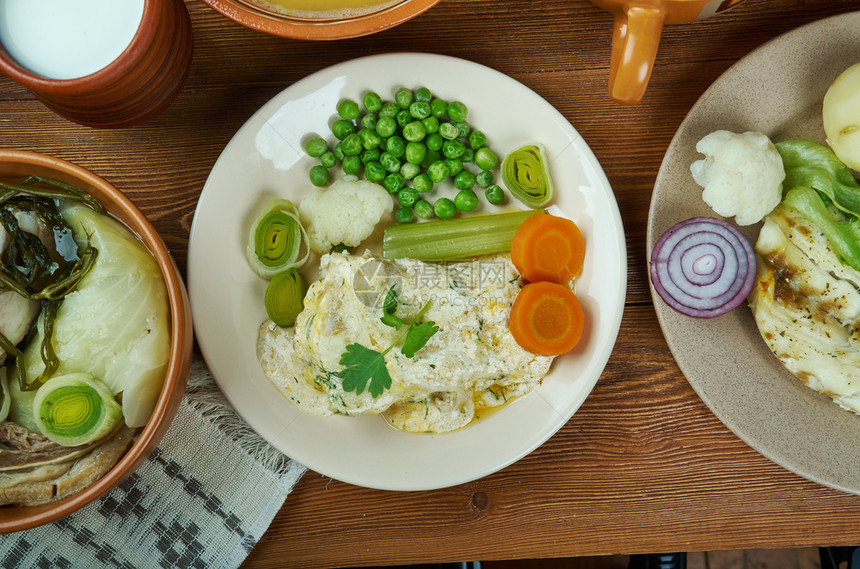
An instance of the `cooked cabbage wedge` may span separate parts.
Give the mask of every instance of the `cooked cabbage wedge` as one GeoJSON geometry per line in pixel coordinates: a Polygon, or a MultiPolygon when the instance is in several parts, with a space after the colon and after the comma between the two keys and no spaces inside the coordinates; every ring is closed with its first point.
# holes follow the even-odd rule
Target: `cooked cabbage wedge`
{"type": "MultiPolygon", "coordinates": [[[[64,203],[59,210],[72,229],[78,245],[85,245],[88,240],[98,251],[97,261],[75,291],[66,296],[54,321],[53,344],[60,364],[54,376],[78,372],[89,373],[104,383],[115,397],[122,392],[122,409],[125,422],[130,427],[144,426],[153,410],[163,383],[170,350],[169,311],[166,288],[160,269],[151,254],[135,236],[116,220],[80,204],[64,203]]],[[[26,378],[37,378],[45,367],[39,353],[43,333],[43,322],[41,316],[37,326],[37,335],[28,345],[24,353],[26,378]]],[[[26,414],[20,408],[16,414],[26,414]]]]}

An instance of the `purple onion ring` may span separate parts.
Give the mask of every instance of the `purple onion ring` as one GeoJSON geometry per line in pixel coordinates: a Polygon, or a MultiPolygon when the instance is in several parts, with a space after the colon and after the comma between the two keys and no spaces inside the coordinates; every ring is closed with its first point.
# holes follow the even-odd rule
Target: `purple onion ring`
{"type": "Polygon", "coordinates": [[[655,244],[650,257],[650,277],[655,290],[668,305],[682,314],[699,318],[709,318],[721,315],[735,308],[745,300],[754,285],[756,273],[756,260],[753,246],[738,229],[723,220],[707,217],[696,217],[678,223],[664,233],[655,244]]]}

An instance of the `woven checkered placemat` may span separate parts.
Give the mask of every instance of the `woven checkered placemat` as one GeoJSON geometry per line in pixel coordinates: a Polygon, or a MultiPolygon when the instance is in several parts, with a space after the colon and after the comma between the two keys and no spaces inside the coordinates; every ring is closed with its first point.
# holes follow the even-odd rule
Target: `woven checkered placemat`
{"type": "Polygon", "coordinates": [[[159,446],[138,470],[110,493],[69,516],[51,524],[20,532],[0,536],[0,566],[4,569],[114,567],[124,569],[170,568],[205,569],[226,569],[238,567],[261,537],[306,468],[286,457],[257,435],[229,406],[202,361],[193,362],[186,393],[175,419],[159,446]]]}

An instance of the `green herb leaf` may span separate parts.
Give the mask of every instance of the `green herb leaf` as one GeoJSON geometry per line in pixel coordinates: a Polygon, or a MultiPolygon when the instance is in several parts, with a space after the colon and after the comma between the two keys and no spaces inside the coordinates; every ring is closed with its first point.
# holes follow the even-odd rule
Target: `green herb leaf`
{"type": "Polygon", "coordinates": [[[416,352],[425,346],[427,342],[440,328],[432,321],[426,321],[418,325],[414,325],[408,330],[401,349],[401,353],[407,357],[412,358],[416,352]]]}
{"type": "Polygon", "coordinates": [[[380,318],[381,322],[386,325],[394,328],[399,331],[406,323],[400,318],[392,314],[386,314],[380,318]]]}
{"type": "Polygon", "coordinates": [[[383,310],[385,314],[389,315],[393,315],[397,309],[398,303],[398,295],[394,285],[392,285],[388,291],[384,300],[383,305],[383,310]]]}
{"type": "Polygon", "coordinates": [[[383,354],[355,342],[346,346],[346,351],[341,355],[340,364],[345,367],[338,375],[343,379],[342,386],[345,391],[353,391],[359,395],[367,388],[370,394],[375,398],[381,395],[383,391],[391,386],[392,380],[386,367],[383,354]]]}

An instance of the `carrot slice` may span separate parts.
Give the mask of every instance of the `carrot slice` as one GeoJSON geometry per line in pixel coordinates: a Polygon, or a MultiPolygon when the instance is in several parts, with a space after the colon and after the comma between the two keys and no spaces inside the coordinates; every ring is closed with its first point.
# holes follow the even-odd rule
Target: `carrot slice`
{"type": "Polygon", "coordinates": [[[576,346],[582,336],[584,325],[584,314],[580,303],[573,292],[566,285],[545,281],[527,283],[519,292],[510,312],[509,329],[516,342],[524,349],[537,355],[554,356],[567,352],[576,346]]]}
{"type": "Polygon", "coordinates": [[[511,246],[511,260],[524,279],[529,282],[550,281],[562,284],[566,284],[582,270],[585,253],[585,246],[581,231],[572,220],[549,214],[540,214],[528,217],[520,226],[514,234],[511,246]]]}

